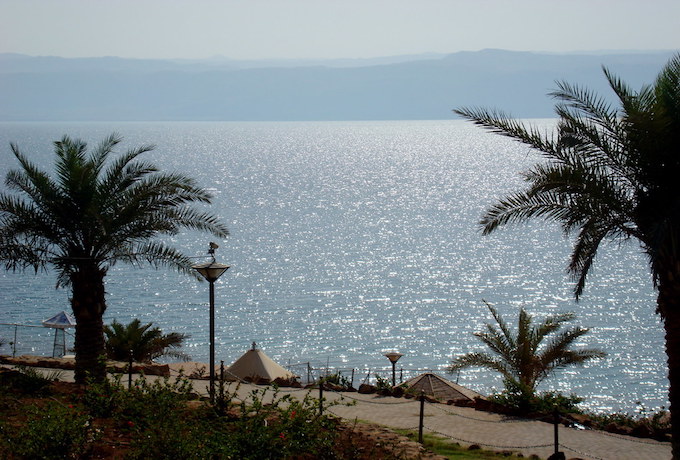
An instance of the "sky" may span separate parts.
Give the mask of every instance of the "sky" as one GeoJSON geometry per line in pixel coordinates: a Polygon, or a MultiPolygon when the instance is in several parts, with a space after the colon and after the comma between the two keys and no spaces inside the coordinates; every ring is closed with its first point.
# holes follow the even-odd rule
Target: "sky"
{"type": "Polygon", "coordinates": [[[364,58],[429,53],[449,53],[494,48],[523,51],[562,52],[616,50],[680,50],[680,0],[126,0],[0,0],[0,51],[40,56],[85,57],[114,56],[129,58],[182,58],[201,59],[219,56],[236,59],[285,59],[364,58]]]}

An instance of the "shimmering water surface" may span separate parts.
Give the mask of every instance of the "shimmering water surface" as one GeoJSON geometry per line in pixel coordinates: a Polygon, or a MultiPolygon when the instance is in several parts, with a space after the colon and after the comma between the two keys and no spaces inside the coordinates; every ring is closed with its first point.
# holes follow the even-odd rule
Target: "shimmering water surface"
{"type": "MultiPolygon", "coordinates": [[[[666,404],[667,383],[662,327],[655,313],[655,296],[645,260],[634,243],[611,244],[601,251],[581,302],[573,301],[572,285],[565,273],[570,244],[555,225],[540,223],[504,229],[482,238],[477,223],[485,208],[507,192],[522,186],[519,174],[539,158],[522,146],[461,121],[272,123],[0,123],[0,174],[17,165],[8,147],[11,140],[45,169],[51,166],[52,141],[66,134],[95,143],[115,130],[125,137],[125,148],[153,142],[158,148],[146,157],[166,170],[181,170],[215,193],[211,208],[231,229],[231,238],[220,242],[217,259],[233,266],[217,283],[217,357],[230,364],[255,341],[266,353],[283,364],[308,362],[375,370],[390,364],[381,354],[395,349],[405,354],[399,363],[405,370],[443,369],[454,355],[484,349],[472,335],[491,319],[481,299],[493,303],[512,324],[521,305],[537,316],[573,310],[578,316],[576,323],[592,329],[580,344],[602,348],[609,353],[608,358],[559,372],[542,387],[583,395],[589,408],[634,411],[638,401],[650,409],[666,404]]],[[[158,324],[163,330],[190,333],[187,350],[195,360],[208,360],[208,285],[170,271],[117,265],[107,278],[108,308],[104,321],[137,319],[158,324]]],[[[0,322],[40,325],[40,321],[68,307],[68,291],[54,289],[55,274],[0,272],[0,322]]],[[[19,328],[19,352],[51,354],[51,330],[19,328]]],[[[489,372],[473,369],[461,372],[459,382],[484,393],[503,387],[499,378],[489,372]]],[[[175,237],[176,245],[192,256],[205,254],[210,236],[190,233],[175,237]]],[[[2,336],[13,334],[13,328],[1,327],[2,336]]],[[[551,120],[536,120],[548,128],[551,120]]]]}

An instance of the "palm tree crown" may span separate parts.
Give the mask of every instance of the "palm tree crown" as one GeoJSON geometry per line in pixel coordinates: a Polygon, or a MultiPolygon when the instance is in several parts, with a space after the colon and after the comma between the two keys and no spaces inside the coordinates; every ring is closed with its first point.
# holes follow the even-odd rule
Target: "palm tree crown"
{"type": "Polygon", "coordinates": [[[174,332],[165,334],[157,327],[153,327],[153,322],[142,325],[140,319],[135,319],[125,326],[115,320],[111,324],[104,327],[104,331],[106,338],[106,353],[108,358],[121,361],[127,361],[130,357],[130,353],[135,361],[148,363],[163,356],[167,356],[188,362],[189,356],[179,350],[187,336],[183,334],[174,332]]]}
{"type": "Polygon", "coordinates": [[[596,349],[573,349],[574,342],[589,331],[589,329],[576,327],[559,332],[563,324],[576,318],[573,312],[548,316],[539,323],[533,325],[533,318],[524,308],[520,309],[516,331],[512,331],[494,307],[485,302],[498,326],[486,323],[486,331],[475,333],[476,337],[490,349],[492,353],[475,352],[460,356],[453,360],[447,371],[452,372],[469,367],[480,366],[499,372],[504,378],[517,386],[525,388],[532,394],[535,390],[537,385],[556,370],[569,366],[581,364],[591,359],[605,357],[605,353],[596,349]]]}
{"type": "Polygon", "coordinates": [[[489,209],[481,222],[485,235],[507,223],[521,222],[537,217],[559,222],[567,233],[578,232],[568,268],[576,280],[575,293],[577,298],[582,294],[587,276],[602,240],[622,237],[639,239],[649,258],[656,281],[667,257],[680,259],[680,76],[680,54],[668,63],[654,84],[635,92],[605,69],[605,76],[620,102],[618,110],[590,91],[562,82],[552,96],[558,100],[556,111],[559,118],[556,136],[545,134],[502,113],[480,109],[459,109],[454,111],[493,131],[518,140],[540,151],[546,159],[523,174],[528,186],[526,190],[510,194],[489,209]]]}
{"type": "Polygon", "coordinates": [[[189,257],[157,238],[178,233],[181,228],[198,229],[224,238],[229,233],[214,215],[192,209],[192,203],[209,203],[212,197],[190,178],[178,173],[162,173],[153,165],[138,158],[154,148],[150,145],[132,149],[114,159],[109,159],[122,138],[114,134],[108,137],[89,153],[85,142],[65,137],[54,143],[56,159],[54,177],[39,169],[12,143],[11,150],[22,168],[8,172],[6,179],[7,188],[16,194],[0,193],[0,256],[7,269],[41,268],[54,267],[58,275],[57,285],[70,286],[72,293],[71,304],[76,320],[76,381],[83,382],[88,371],[95,379],[104,379],[104,367],[98,364],[98,357],[104,354],[102,315],[106,309],[104,279],[109,268],[119,261],[135,264],[146,262],[156,267],[167,266],[192,274],[189,257]]]}
{"type": "Polygon", "coordinates": [[[2,258],[8,269],[53,265],[58,271],[60,285],[71,285],[71,275],[86,265],[94,265],[105,272],[118,261],[134,263],[147,262],[156,266],[167,265],[190,273],[190,260],[173,248],[153,238],[162,235],[174,235],[183,227],[207,231],[225,237],[229,232],[214,216],[194,210],[186,205],[193,202],[210,203],[211,196],[191,179],[181,174],[162,174],[152,164],[136,160],[140,155],[151,150],[154,146],[143,146],[129,151],[112,162],[108,169],[103,168],[114,148],[123,139],[111,134],[88,156],[86,142],[65,137],[54,143],[56,156],[55,179],[39,169],[21,152],[15,143],[10,146],[22,169],[8,172],[6,182],[9,189],[19,192],[24,199],[4,193],[0,194],[0,224],[3,231],[2,258]]]}

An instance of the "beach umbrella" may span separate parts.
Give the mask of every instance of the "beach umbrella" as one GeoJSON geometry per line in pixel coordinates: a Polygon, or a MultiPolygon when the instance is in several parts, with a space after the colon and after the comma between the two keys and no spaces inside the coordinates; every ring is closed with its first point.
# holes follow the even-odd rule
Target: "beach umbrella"
{"type": "Polygon", "coordinates": [[[53,349],[53,357],[63,357],[66,351],[65,340],[65,329],[75,327],[76,323],[75,319],[63,310],[50,318],[42,321],[42,326],[50,328],[54,328],[55,330],[53,349]]]}
{"type": "Polygon", "coordinates": [[[473,403],[475,398],[483,397],[479,393],[452,382],[438,375],[431,373],[425,373],[404,382],[404,385],[418,393],[422,392],[426,395],[432,396],[441,401],[454,401],[459,404],[464,403],[473,403]]]}

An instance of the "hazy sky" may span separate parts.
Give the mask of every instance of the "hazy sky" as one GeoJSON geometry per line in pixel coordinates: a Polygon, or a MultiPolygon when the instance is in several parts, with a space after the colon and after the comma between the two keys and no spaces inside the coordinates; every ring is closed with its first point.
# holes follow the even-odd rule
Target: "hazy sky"
{"type": "Polygon", "coordinates": [[[204,58],[218,55],[240,59],[283,58],[357,58],[433,52],[442,53],[489,48],[536,51],[627,50],[680,49],[680,0],[255,0],[0,0],[0,52],[71,57],[110,56],[145,58],[204,58]]]}

